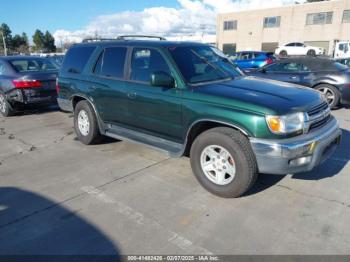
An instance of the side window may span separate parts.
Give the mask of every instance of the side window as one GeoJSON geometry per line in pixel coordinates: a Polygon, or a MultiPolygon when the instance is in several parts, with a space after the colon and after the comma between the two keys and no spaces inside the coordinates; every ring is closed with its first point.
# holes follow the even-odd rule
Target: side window
{"type": "Polygon", "coordinates": [[[300,65],[296,63],[277,63],[279,64],[274,64],[270,66],[265,70],[268,72],[296,72],[300,71],[300,65]]]}
{"type": "Polygon", "coordinates": [[[145,82],[149,83],[150,81],[151,74],[155,72],[161,71],[171,75],[171,71],[170,71],[169,67],[161,54],[157,50],[145,48],[134,48],[132,55],[131,66],[131,80],[145,82]]]}
{"type": "Polygon", "coordinates": [[[291,47],[296,45],[295,44],[295,43],[290,43],[285,46],[291,47]]]}
{"type": "Polygon", "coordinates": [[[300,71],[305,72],[310,72],[310,70],[306,65],[302,64],[300,64],[300,71]]]}
{"type": "Polygon", "coordinates": [[[92,53],[95,49],[95,46],[85,46],[81,47],[71,47],[65,57],[62,67],[62,71],[65,72],[77,74],[80,74],[83,70],[92,53]]]}
{"type": "Polygon", "coordinates": [[[0,62],[0,76],[7,74],[6,73],[6,68],[4,63],[2,62],[0,62]]]}
{"type": "Polygon", "coordinates": [[[122,78],[124,75],[124,67],[127,49],[124,47],[112,47],[110,48],[106,48],[102,54],[100,56],[95,66],[94,73],[103,76],[107,77],[122,78]]]}
{"type": "Polygon", "coordinates": [[[302,43],[296,43],[296,46],[299,47],[304,47],[304,44],[302,43]]]}

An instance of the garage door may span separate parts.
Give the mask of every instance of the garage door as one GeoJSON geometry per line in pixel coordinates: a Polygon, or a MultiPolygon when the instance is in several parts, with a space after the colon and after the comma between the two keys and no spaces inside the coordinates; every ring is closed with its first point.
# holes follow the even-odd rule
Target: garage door
{"type": "Polygon", "coordinates": [[[262,47],[261,50],[265,52],[274,52],[278,46],[278,42],[264,42],[266,43],[262,43],[262,47]]]}
{"type": "Polygon", "coordinates": [[[330,53],[329,52],[329,41],[304,41],[305,45],[313,46],[318,47],[324,48],[326,50],[326,54],[330,53]]]}
{"type": "Polygon", "coordinates": [[[236,44],[234,43],[230,44],[223,44],[223,53],[227,54],[225,55],[231,56],[235,54],[236,52],[236,44]]]}

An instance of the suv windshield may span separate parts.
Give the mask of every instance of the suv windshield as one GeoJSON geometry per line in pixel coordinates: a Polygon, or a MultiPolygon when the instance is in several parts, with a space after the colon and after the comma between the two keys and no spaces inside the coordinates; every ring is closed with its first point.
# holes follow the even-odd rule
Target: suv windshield
{"type": "Polygon", "coordinates": [[[209,46],[188,46],[184,47],[170,47],[169,50],[178,67],[186,81],[191,84],[197,84],[207,82],[222,80],[230,80],[237,76],[241,76],[243,73],[239,71],[235,65],[231,63],[227,57],[223,53],[217,49],[209,46]]]}
{"type": "Polygon", "coordinates": [[[31,72],[49,71],[58,70],[58,66],[47,59],[35,58],[30,58],[28,59],[17,59],[8,61],[10,62],[10,63],[16,71],[20,73],[31,72]]]}

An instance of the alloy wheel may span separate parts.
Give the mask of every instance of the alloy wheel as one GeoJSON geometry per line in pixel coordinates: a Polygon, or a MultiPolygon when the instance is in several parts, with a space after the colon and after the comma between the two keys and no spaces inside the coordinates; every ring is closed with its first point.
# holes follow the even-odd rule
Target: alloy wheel
{"type": "Polygon", "coordinates": [[[236,167],[235,162],[228,150],[220,146],[216,145],[210,145],[203,150],[201,154],[200,161],[201,167],[206,177],[212,182],[218,185],[222,186],[231,183],[235,176],[236,172],[236,167]]]}
{"type": "Polygon", "coordinates": [[[329,105],[332,106],[334,102],[335,98],[335,96],[334,91],[327,87],[322,87],[318,89],[326,98],[329,105]]]}

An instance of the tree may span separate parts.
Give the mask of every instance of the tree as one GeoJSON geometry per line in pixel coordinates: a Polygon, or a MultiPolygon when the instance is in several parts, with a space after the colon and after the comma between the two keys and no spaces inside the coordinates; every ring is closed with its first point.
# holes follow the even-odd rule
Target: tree
{"type": "Polygon", "coordinates": [[[14,52],[23,53],[28,53],[29,51],[29,47],[27,35],[25,33],[21,33],[23,34],[21,35],[16,34],[12,39],[12,49],[14,52]]]}
{"type": "Polygon", "coordinates": [[[55,39],[49,31],[46,31],[44,37],[44,50],[47,52],[54,52],[56,51],[55,40],[55,39]]]}
{"type": "Polygon", "coordinates": [[[34,47],[36,51],[43,51],[43,50],[45,46],[45,37],[43,33],[38,29],[37,29],[34,34],[33,36],[33,40],[35,47],[34,47]]]}
{"type": "Polygon", "coordinates": [[[4,50],[4,46],[3,44],[2,37],[4,37],[6,46],[8,50],[11,49],[12,36],[12,32],[8,25],[4,23],[2,25],[1,23],[0,30],[1,38],[0,45],[2,50],[4,50]]]}

